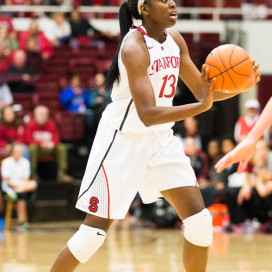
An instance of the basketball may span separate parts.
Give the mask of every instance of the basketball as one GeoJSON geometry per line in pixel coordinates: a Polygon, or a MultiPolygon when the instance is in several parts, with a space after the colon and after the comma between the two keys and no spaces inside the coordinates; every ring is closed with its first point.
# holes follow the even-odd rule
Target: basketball
{"type": "Polygon", "coordinates": [[[212,50],[206,59],[205,65],[209,67],[209,79],[216,78],[214,85],[214,89],[225,93],[240,92],[245,91],[244,87],[245,87],[253,74],[254,74],[252,61],[249,56],[247,52],[241,47],[233,44],[226,44],[218,47],[212,50]]]}

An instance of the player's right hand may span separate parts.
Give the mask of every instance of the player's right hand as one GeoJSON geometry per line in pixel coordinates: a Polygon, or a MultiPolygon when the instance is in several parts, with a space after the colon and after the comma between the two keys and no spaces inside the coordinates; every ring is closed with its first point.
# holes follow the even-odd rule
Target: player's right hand
{"type": "Polygon", "coordinates": [[[209,68],[204,65],[203,64],[201,72],[202,88],[202,92],[203,96],[201,101],[207,108],[207,109],[211,108],[213,103],[213,92],[214,88],[213,87],[215,80],[215,78],[213,78],[210,82],[209,79],[209,68]]]}

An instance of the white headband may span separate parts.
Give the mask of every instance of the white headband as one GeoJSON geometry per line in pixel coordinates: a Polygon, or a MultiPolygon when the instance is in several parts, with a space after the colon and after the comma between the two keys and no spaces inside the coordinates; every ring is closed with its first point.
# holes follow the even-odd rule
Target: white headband
{"type": "Polygon", "coordinates": [[[141,15],[141,7],[144,3],[145,0],[138,0],[138,5],[137,3],[138,11],[139,15],[141,15]]]}

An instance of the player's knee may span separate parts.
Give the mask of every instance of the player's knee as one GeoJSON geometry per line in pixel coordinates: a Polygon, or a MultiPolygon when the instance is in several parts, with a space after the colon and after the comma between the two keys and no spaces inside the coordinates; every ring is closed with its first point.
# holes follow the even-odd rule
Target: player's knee
{"type": "Polygon", "coordinates": [[[184,231],[184,235],[187,241],[188,241],[193,244],[198,246],[207,247],[211,245],[212,243],[213,236],[212,225],[212,218],[208,210],[207,209],[203,209],[202,211],[189,217],[184,220],[183,221],[185,227],[184,231]]]}
{"type": "Polygon", "coordinates": [[[103,243],[106,237],[106,232],[100,229],[90,227],[82,224],[79,229],[74,235],[68,242],[68,245],[67,243],[69,249],[73,255],[79,262],[83,263],[87,262],[90,257],[98,250],[103,243]]]}

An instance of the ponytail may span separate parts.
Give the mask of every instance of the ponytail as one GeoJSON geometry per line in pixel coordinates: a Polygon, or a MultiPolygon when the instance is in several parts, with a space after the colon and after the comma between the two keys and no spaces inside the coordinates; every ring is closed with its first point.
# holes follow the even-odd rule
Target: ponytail
{"type": "Polygon", "coordinates": [[[133,21],[132,16],[136,19],[141,19],[141,17],[138,12],[137,6],[138,2],[138,0],[126,0],[121,6],[119,10],[119,16],[120,34],[121,38],[119,43],[118,48],[114,56],[110,67],[106,77],[104,85],[106,90],[111,90],[115,82],[119,83],[120,79],[120,73],[118,65],[118,58],[122,42],[125,36],[133,25],[133,21]]]}

